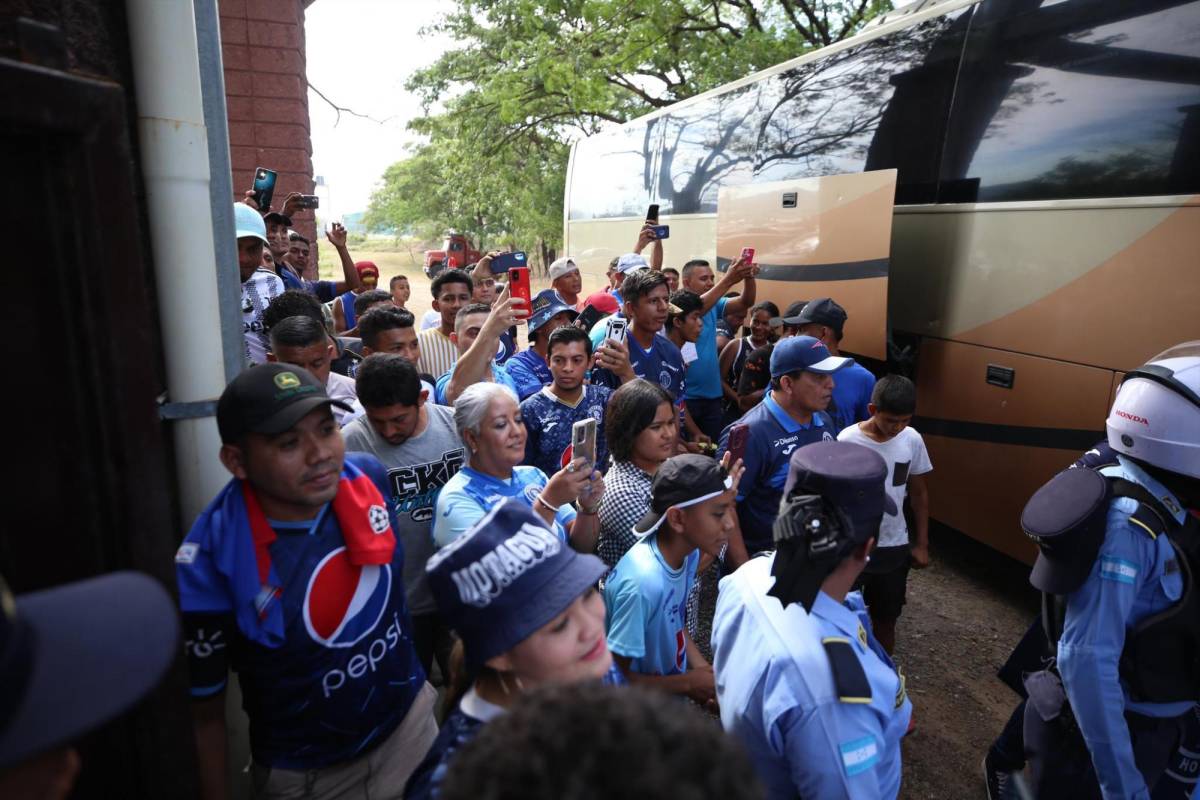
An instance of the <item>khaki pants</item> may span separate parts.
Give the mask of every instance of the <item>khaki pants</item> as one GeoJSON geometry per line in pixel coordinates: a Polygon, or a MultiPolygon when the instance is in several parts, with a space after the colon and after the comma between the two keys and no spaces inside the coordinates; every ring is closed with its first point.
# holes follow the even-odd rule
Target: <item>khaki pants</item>
{"type": "Polygon", "coordinates": [[[437,693],[426,681],[402,722],[390,736],[368,753],[352,761],[320,769],[301,771],[252,766],[254,800],[401,800],[407,780],[427,753],[438,733],[433,711],[437,693]]]}

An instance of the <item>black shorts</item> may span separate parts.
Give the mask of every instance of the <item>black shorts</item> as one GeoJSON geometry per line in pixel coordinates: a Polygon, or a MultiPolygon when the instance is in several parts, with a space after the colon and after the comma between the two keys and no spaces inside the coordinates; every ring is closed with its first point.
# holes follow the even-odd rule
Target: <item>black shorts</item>
{"type": "Polygon", "coordinates": [[[877,548],[871,553],[870,561],[854,586],[862,591],[871,616],[881,621],[895,621],[900,617],[906,601],[906,587],[910,564],[910,546],[906,544],[900,546],[877,548]]]}

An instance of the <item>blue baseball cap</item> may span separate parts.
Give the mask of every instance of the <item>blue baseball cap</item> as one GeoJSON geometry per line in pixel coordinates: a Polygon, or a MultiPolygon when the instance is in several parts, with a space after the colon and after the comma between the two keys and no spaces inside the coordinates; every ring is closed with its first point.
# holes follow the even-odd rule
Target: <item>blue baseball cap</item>
{"type": "Polygon", "coordinates": [[[430,586],[442,618],[462,639],[467,666],[477,667],[513,648],[565,610],[608,571],[603,561],[594,556],[577,553],[557,536],[525,502],[511,498],[499,504],[463,535],[433,555],[425,565],[430,586]]]}
{"type": "Polygon", "coordinates": [[[534,298],[530,315],[527,323],[529,332],[537,330],[551,319],[561,313],[566,312],[570,313],[572,320],[578,316],[578,312],[564,303],[553,289],[548,289],[541,292],[534,298]]]}
{"type": "Polygon", "coordinates": [[[783,339],[776,343],[771,354],[770,369],[771,377],[775,378],[799,370],[803,370],[821,374],[830,374],[854,363],[853,359],[846,357],[832,357],[822,341],[810,336],[791,336],[783,339]]]}

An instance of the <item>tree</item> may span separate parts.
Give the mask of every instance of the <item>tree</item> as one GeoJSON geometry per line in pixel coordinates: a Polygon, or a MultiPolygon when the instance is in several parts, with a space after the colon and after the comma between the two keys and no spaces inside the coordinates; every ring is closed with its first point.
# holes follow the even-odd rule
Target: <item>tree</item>
{"type": "Polygon", "coordinates": [[[570,142],[611,123],[620,123],[852,35],[868,19],[891,6],[886,0],[468,0],[461,0],[435,27],[461,44],[409,79],[408,88],[421,96],[428,114],[410,125],[429,138],[410,158],[422,163],[390,168],[372,205],[373,217],[403,227],[422,219],[452,221],[484,236],[528,244],[539,240],[544,256],[562,240],[562,192],[570,142]],[[429,196],[434,205],[412,199],[412,192],[435,175],[442,186],[429,196]]]}

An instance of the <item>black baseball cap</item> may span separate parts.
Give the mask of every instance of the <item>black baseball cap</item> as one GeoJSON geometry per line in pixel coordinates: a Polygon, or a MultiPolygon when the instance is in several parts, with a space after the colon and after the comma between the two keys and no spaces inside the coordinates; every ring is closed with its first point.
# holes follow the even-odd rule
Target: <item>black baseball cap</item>
{"type": "Polygon", "coordinates": [[[234,443],[246,433],[277,434],[286,431],[314,409],[324,406],[336,406],[347,411],[353,410],[345,403],[328,397],[325,387],[309,372],[293,365],[281,363],[270,363],[254,366],[242,372],[229,383],[218,401],[217,421],[222,443],[234,443]]]}
{"type": "Polygon", "coordinates": [[[661,524],[668,509],[688,507],[716,497],[732,487],[732,480],[721,465],[711,457],[692,453],[675,456],[666,460],[659,468],[652,482],[650,508],[634,527],[634,534],[644,536],[656,530],[661,524]]]}
{"type": "Polygon", "coordinates": [[[288,216],[278,211],[269,211],[263,215],[264,221],[269,222],[280,223],[290,228],[292,227],[292,219],[288,216]]]}
{"type": "Polygon", "coordinates": [[[831,328],[840,336],[843,330],[847,315],[843,307],[829,297],[814,299],[805,305],[799,315],[797,324],[820,324],[831,328]]]}
{"type": "Polygon", "coordinates": [[[147,575],[133,572],[118,572],[13,598],[0,578],[0,770],[66,744],[126,711],[156,686],[177,655],[179,626],[175,604],[162,586],[147,575]]]}
{"type": "Polygon", "coordinates": [[[792,326],[797,326],[801,324],[800,319],[800,314],[809,301],[805,300],[798,300],[788,305],[782,317],[783,323],[792,326]]]}

